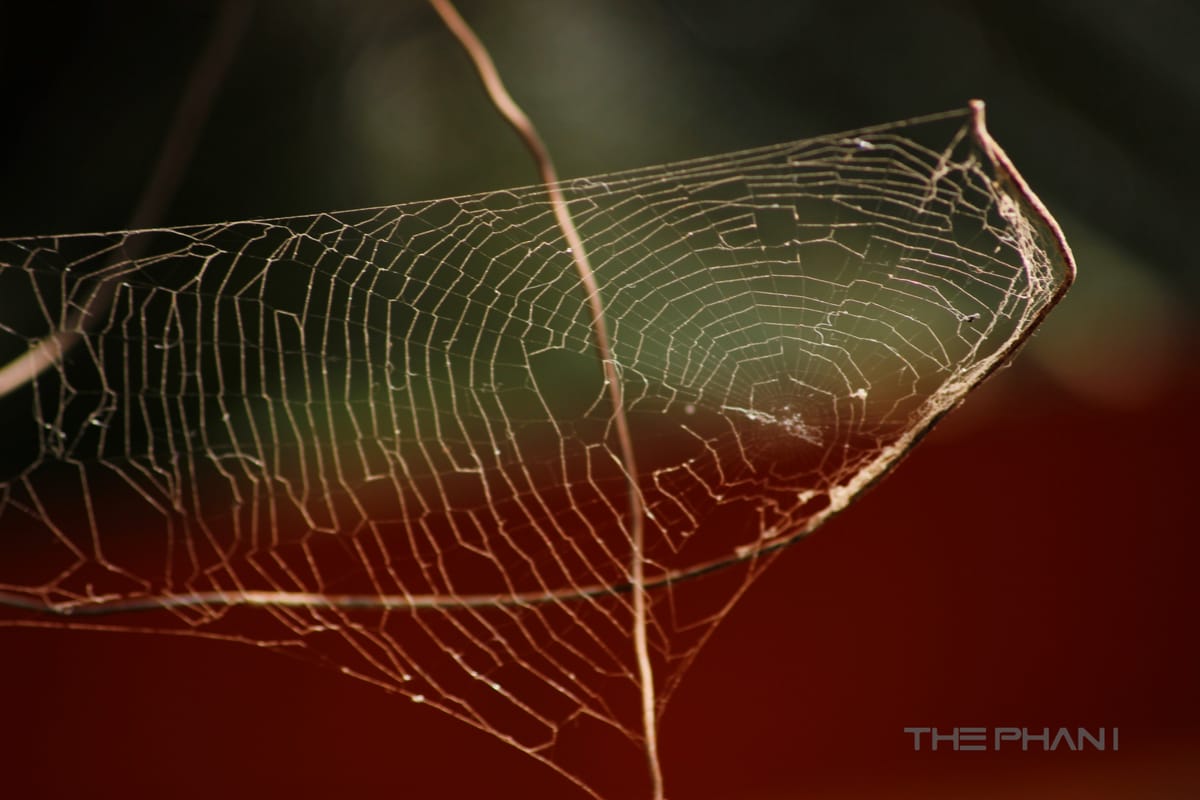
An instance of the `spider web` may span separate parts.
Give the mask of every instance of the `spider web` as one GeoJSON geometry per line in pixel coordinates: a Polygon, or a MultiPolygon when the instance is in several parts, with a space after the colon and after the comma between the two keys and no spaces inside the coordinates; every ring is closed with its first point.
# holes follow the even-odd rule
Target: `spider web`
{"type": "MultiPolygon", "coordinates": [[[[592,796],[607,790],[604,777],[566,742],[615,739],[628,744],[632,774],[644,772],[639,675],[634,656],[627,484],[585,297],[542,186],[381,208],[158,230],[0,240],[0,364],[20,357],[56,330],[79,338],[49,370],[0,401],[6,444],[0,463],[0,599],[8,624],[58,624],[181,631],[300,651],[494,734],[561,772],[592,796]]],[[[659,714],[705,638],[780,547],[809,533],[892,466],[923,433],[1017,347],[1068,286],[1074,269],[1057,228],[983,129],[981,103],[968,110],[745,152],[567,182],[562,187],[598,279],[637,455],[644,511],[647,624],[659,714]]]]}

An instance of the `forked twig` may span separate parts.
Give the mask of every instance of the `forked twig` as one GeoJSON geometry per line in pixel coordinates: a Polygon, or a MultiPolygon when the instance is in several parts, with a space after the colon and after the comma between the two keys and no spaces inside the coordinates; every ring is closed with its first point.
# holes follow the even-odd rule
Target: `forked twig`
{"type": "Polygon", "coordinates": [[[621,453],[621,460],[626,476],[631,539],[630,587],[634,615],[633,636],[640,685],[643,732],[654,798],[660,800],[664,797],[663,780],[657,752],[656,694],[647,638],[647,591],[644,568],[644,507],[637,481],[637,471],[632,438],[624,408],[622,385],[612,353],[599,287],[581,239],[572,219],[548,151],[532,122],[508,93],[486,48],[449,0],[428,0],[472,60],[491,102],[522,139],[536,163],[553,209],[558,226],[569,248],[581,283],[587,295],[596,347],[603,368],[613,413],[613,422],[621,453]]]}

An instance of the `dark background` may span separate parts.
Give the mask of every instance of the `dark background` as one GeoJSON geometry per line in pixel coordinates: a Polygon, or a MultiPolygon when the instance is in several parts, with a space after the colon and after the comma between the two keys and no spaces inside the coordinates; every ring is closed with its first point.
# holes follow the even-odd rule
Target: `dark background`
{"type": "MultiPolygon", "coordinates": [[[[1197,365],[1196,138],[1200,131],[1200,12],[1187,2],[966,2],[862,3],[519,0],[462,4],[516,96],[539,126],[566,178],[765,144],[952,108],[984,97],[992,131],[1062,223],[1080,263],[1079,283],[1026,349],[933,433],[891,477],[810,540],[788,551],[723,623],[668,709],[662,736],[671,798],[910,797],[1182,798],[1200,795],[1200,599],[1195,490],[1200,370],[1197,365]],[[1121,727],[1119,753],[914,753],[903,726],[1121,727]]],[[[567,797],[570,788],[540,766],[484,734],[308,664],[242,646],[130,635],[14,630],[0,631],[0,794],[16,797],[567,797]]],[[[489,107],[463,55],[421,2],[262,2],[164,223],[179,224],[385,204],[534,182],[531,161],[489,107]]],[[[95,3],[40,10],[32,3],[0,3],[0,237],[125,227],[214,15],[211,3],[95,3]]]]}

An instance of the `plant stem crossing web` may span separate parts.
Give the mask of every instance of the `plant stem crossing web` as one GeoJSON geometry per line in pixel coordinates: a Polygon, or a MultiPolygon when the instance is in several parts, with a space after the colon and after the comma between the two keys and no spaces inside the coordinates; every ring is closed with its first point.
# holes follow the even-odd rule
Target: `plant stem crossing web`
{"type": "Polygon", "coordinates": [[[620,449],[620,457],[626,476],[628,512],[631,544],[630,565],[630,587],[633,605],[633,638],[640,689],[643,734],[654,800],[662,800],[664,793],[663,777],[658,754],[657,733],[656,693],[647,637],[647,599],[645,581],[645,534],[643,502],[637,480],[638,473],[632,437],[625,412],[621,379],[611,349],[601,294],[584,245],[572,219],[549,152],[532,122],[511,97],[485,47],[449,0],[428,0],[470,57],[495,107],[526,144],[537,165],[557,221],[587,297],[596,347],[613,411],[613,422],[620,449]]]}

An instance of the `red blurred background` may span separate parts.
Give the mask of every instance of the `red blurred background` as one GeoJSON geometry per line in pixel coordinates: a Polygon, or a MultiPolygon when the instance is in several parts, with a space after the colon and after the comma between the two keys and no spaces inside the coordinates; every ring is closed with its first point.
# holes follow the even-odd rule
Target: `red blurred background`
{"type": "MultiPolygon", "coordinates": [[[[1191,417],[1200,396],[1200,372],[1179,372],[1152,404],[1132,409],[1098,408],[1015,369],[1003,372],[921,444],[897,472],[818,533],[786,552],[736,607],[697,661],[666,714],[662,736],[671,798],[870,798],[1189,798],[1200,794],[1200,652],[1195,623],[1200,616],[1191,457],[1200,443],[1191,417]],[[903,727],[1120,727],[1118,752],[914,752],[903,727]]],[[[242,645],[126,634],[6,630],[0,681],[4,720],[0,740],[5,795],[15,797],[572,797],[568,784],[492,737],[371,687],[307,664],[242,645]]]]}

